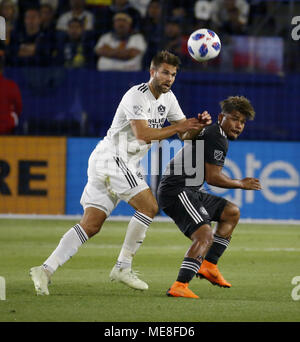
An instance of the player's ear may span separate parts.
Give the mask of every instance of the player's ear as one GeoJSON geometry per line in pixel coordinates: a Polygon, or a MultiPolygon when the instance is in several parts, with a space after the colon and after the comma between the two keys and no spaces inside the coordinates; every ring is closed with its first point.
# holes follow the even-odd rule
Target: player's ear
{"type": "Polygon", "coordinates": [[[151,78],[153,78],[156,70],[153,66],[151,66],[149,71],[150,73],[151,78]]]}
{"type": "Polygon", "coordinates": [[[218,115],[218,124],[221,125],[225,117],[225,114],[221,113],[218,115]]]}

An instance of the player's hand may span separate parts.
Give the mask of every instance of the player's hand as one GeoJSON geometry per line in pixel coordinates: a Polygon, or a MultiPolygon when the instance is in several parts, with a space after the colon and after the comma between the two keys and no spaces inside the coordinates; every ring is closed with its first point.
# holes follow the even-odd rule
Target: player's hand
{"type": "Polygon", "coordinates": [[[241,188],[245,190],[261,190],[261,185],[259,179],[255,178],[247,177],[241,180],[242,187],[241,188]]]}
{"type": "Polygon", "coordinates": [[[198,117],[198,119],[200,123],[201,123],[203,127],[210,125],[212,122],[211,115],[206,111],[204,111],[201,115],[199,112],[198,117]]]}
{"type": "Polygon", "coordinates": [[[189,118],[177,125],[179,134],[180,133],[184,133],[191,130],[197,130],[197,131],[202,129],[203,128],[203,124],[199,122],[199,119],[195,118],[189,118]]]}

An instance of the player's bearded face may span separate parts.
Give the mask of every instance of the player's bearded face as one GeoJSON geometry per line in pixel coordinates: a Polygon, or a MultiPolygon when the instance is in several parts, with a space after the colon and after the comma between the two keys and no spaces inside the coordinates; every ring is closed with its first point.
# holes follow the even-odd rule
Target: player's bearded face
{"type": "Polygon", "coordinates": [[[236,140],[243,131],[245,126],[246,120],[246,116],[236,111],[233,112],[224,114],[222,112],[219,116],[219,123],[222,128],[226,134],[229,140],[236,140]]]}
{"type": "Polygon", "coordinates": [[[156,69],[152,69],[151,72],[152,81],[152,85],[156,91],[156,92],[161,93],[165,93],[169,91],[175,80],[177,69],[176,67],[165,63],[163,63],[156,69]]]}

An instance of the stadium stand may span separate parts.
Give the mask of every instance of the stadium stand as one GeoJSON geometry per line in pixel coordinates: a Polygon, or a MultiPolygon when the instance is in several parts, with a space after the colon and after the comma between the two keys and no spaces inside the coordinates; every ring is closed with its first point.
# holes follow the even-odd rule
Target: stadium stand
{"type": "Polygon", "coordinates": [[[175,89],[186,113],[191,115],[200,108],[209,108],[213,113],[219,100],[231,92],[249,92],[259,113],[255,129],[249,129],[243,139],[284,140],[297,140],[299,128],[297,122],[298,97],[296,91],[300,84],[294,72],[299,72],[299,43],[291,38],[291,18],[299,12],[300,2],[292,1],[266,1],[250,0],[227,1],[223,0],[203,1],[148,1],[146,13],[139,12],[137,2],[135,7],[135,1],[69,1],[63,0],[19,1],[1,0],[0,14],[6,18],[7,32],[7,40],[1,43],[1,50],[5,55],[6,63],[5,74],[19,84],[24,101],[24,108],[17,134],[85,136],[101,136],[108,128],[120,96],[132,84],[148,78],[147,71],[150,58],[158,49],[165,48],[174,49],[182,58],[182,67],[175,89]],[[97,57],[94,51],[98,39],[110,29],[107,20],[119,10],[133,16],[135,24],[133,33],[143,34],[148,47],[144,56],[143,71],[139,73],[124,73],[97,70],[97,57]],[[223,44],[221,56],[215,60],[200,64],[189,58],[186,43],[189,33],[205,24],[213,28],[219,33],[223,44]],[[88,28],[95,27],[87,35],[79,34],[75,43],[67,34],[60,31],[56,25],[71,11],[76,12],[76,6],[83,6],[85,10],[80,9],[77,17],[85,22],[91,18],[97,18],[88,28]],[[228,15],[229,21],[218,22],[217,8],[243,14],[243,28],[237,28],[230,20],[234,21],[235,14],[228,15]],[[288,113],[290,120],[286,121],[281,113],[288,113]],[[87,19],[81,13],[89,13],[87,19]],[[78,70],[68,70],[75,66],[78,70]],[[194,94],[204,94],[200,97],[194,94]]]}

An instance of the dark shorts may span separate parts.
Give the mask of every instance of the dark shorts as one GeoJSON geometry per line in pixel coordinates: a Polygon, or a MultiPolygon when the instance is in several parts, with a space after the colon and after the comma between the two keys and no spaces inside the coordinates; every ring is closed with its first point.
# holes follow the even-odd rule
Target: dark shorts
{"type": "MultiPolygon", "coordinates": [[[[227,204],[227,200],[223,198],[200,191],[189,188],[184,188],[180,193],[168,199],[169,205],[164,205],[165,201],[158,198],[158,202],[164,203],[160,206],[166,214],[171,218],[172,218],[181,231],[188,237],[189,237],[200,227],[205,224],[211,224],[211,220],[218,222],[226,204],[227,204]]],[[[159,197],[165,196],[163,192],[159,194],[159,197]]]]}

